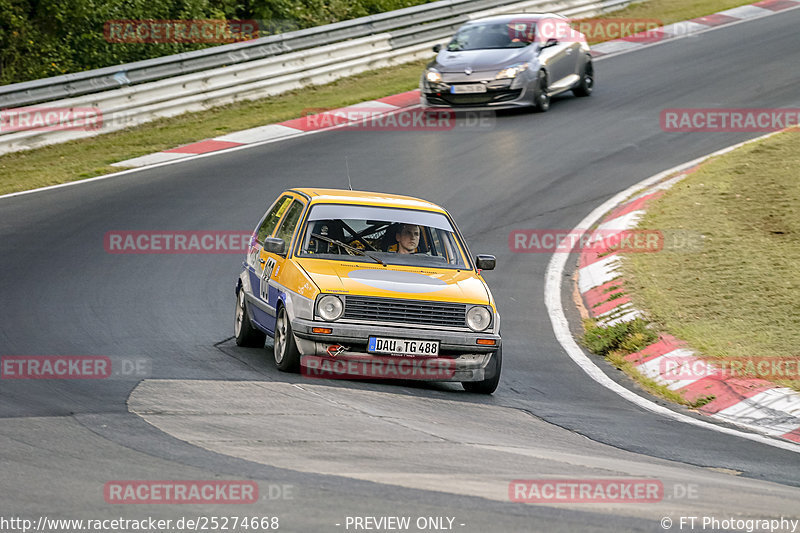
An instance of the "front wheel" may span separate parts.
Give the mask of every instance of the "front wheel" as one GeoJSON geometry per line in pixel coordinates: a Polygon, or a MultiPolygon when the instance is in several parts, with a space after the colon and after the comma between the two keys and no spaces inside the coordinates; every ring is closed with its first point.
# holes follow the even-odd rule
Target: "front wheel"
{"type": "Polygon", "coordinates": [[[502,363],[502,346],[492,356],[495,363],[495,373],[493,377],[485,380],[472,382],[462,382],[463,387],[467,392],[483,394],[492,394],[498,386],[500,378],[502,363]]]}
{"type": "Polygon", "coordinates": [[[548,78],[547,73],[543,70],[541,70],[537,79],[537,85],[535,95],[534,110],[537,112],[546,112],[550,106],[550,100],[548,78]]]}
{"type": "Polygon", "coordinates": [[[593,90],[594,82],[594,78],[593,65],[591,59],[588,59],[584,67],[580,82],[572,91],[575,96],[580,97],[586,97],[590,96],[593,90]]]}
{"type": "Polygon", "coordinates": [[[265,334],[253,326],[249,318],[247,310],[244,287],[240,287],[237,296],[237,301],[235,310],[234,325],[235,341],[238,346],[247,347],[263,347],[265,342],[265,334]]]}
{"type": "Polygon", "coordinates": [[[274,357],[278,370],[289,372],[296,372],[300,366],[300,354],[293,335],[290,322],[285,307],[279,306],[277,314],[274,338],[274,357]]]}

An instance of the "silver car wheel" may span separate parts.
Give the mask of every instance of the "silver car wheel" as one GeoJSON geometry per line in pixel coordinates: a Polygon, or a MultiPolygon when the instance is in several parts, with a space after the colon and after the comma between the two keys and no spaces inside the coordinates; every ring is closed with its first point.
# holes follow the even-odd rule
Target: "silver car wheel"
{"type": "Polygon", "coordinates": [[[587,97],[592,94],[594,83],[594,72],[592,60],[588,58],[583,68],[579,82],[572,90],[574,95],[580,97],[587,97]]]}
{"type": "Polygon", "coordinates": [[[283,360],[285,355],[287,339],[287,322],[285,309],[281,307],[277,316],[274,340],[274,356],[276,363],[280,364],[283,360]]]}
{"type": "Polygon", "coordinates": [[[263,347],[265,342],[266,336],[262,331],[253,326],[250,320],[247,304],[245,287],[240,285],[237,289],[236,300],[234,307],[234,336],[237,346],[246,347],[263,347]]]}
{"type": "Polygon", "coordinates": [[[245,313],[245,306],[244,289],[240,289],[238,295],[237,299],[237,303],[235,315],[235,336],[238,337],[240,336],[244,319],[245,313]]]}
{"type": "Polygon", "coordinates": [[[584,83],[587,87],[591,89],[593,85],[593,78],[591,73],[587,71],[587,72],[584,77],[584,83]]]}
{"type": "Polygon", "coordinates": [[[546,71],[541,71],[538,77],[535,108],[540,112],[545,112],[549,109],[550,101],[550,97],[548,93],[549,86],[546,71]]]}

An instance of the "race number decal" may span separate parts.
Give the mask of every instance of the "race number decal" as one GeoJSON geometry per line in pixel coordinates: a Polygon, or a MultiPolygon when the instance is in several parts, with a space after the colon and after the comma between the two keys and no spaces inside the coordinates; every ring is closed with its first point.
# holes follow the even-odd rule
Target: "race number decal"
{"type": "Polygon", "coordinates": [[[266,262],[260,278],[260,296],[264,301],[268,301],[268,283],[276,263],[275,258],[269,257],[266,262]]]}

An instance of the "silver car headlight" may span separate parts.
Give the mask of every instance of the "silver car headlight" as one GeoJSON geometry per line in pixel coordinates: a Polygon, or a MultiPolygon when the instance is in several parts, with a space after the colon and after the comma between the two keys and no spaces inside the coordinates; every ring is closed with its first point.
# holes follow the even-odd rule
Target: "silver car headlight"
{"type": "Polygon", "coordinates": [[[496,79],[512,79],[517,77],[521,73],[528,69],[530,65],[527,63],[521,63],[506,68],[502,70],[496,75],[496,79]]]}
{"type": "Polygon", "coordinates": [[[323,295],[317,302],[317,315],[326,321],[332,321],[336,320],[342,316],[344,309],[344,305],[342,301],[339,297],[332,295],[323,295]]]}
{"type": "Polygon", "coordinates": [[[488,328],[491,323],[491,313],[486,307],[480,306],[473,306],[467,311],[466,318],[468,326],[475,331],[482,331],[488,328]]]}
{"type": "Polygon", "coordinates": [[[441,73],[434,69],[428,69],[426,73],[426,80],[430,83],[441,83],[442,79],[441,73]]]}

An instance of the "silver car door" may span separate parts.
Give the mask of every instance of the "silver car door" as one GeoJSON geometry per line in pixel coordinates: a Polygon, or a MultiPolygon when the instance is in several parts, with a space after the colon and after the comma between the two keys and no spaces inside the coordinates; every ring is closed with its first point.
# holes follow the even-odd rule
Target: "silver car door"
{"type": "Polygon", "coordinates": [[[557,44],[540,50],[539,57],[540,63],[545,66],[549,74],[549,85],[552,90],[557,90],[563,84],[563,80],[575,71],[573,65],[575,54],[564,31],[563,21],[559,19],[547,18],[539,21],[537,34],[542,46],[551,39],[555,39],[557,44]]]}

